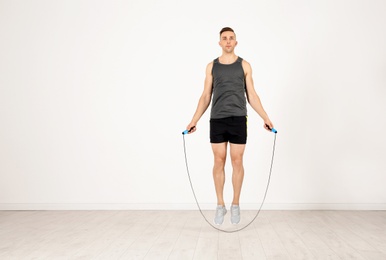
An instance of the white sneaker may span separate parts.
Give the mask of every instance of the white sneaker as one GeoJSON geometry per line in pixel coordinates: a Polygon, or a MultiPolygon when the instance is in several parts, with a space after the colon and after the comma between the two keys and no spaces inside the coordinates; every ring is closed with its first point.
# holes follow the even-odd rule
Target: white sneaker
{"type": "Polygon", "coordinates": [[[231,223],[234,224],[238,224],[240,221],[240,207],[237,205],[232,205],[231,208],[231,223]]]}
{"type": "Polygon", "coordinates": [[[221,225],[223,223],[225,214],[227,213],[227,211],[225,207],[225,206],[218,205],[216,209],[216,214],[214,219],[214,223],[217,225],[221,225]]]}

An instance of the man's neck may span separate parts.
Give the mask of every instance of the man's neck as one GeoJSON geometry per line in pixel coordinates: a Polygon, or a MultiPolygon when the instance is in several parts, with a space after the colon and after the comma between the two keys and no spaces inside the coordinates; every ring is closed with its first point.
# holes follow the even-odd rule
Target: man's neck
{"type": "Polygon", "coordinates": [[[234,52],[230,53],[225,53],[223,52],[221,56],[219,58],[220,62],[224,64],[230,64],[234,63],[237,59],[238,58],[234,52]]]}

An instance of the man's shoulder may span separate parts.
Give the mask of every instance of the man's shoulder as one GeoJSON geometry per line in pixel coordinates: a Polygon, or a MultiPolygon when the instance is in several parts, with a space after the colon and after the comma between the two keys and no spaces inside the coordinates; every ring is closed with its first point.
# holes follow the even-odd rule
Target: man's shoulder
{"type": "Polygon", "coordinates": [[[244,71],[245,75],[249,75],[250,74],[252,70],[251,65],[247,61],[243,59],[242,62],[242,67],[244,71]]]}
{"type": "Polygon", "coordinates": [[[219,62],[219,58],[217,58],[219,57],[215,58],[208,63],[208,66],[213,66],[214,63],[218,63],[219,62]]]}
{"type": "Polygon", "coordinates": [[[245,68],[251,68],[251,66],[249,62],[244,59],[242,61],[242,66],[245,68]]]}
{"type": "Polygon", "coordinates": [[[206,67],[206,74],[212,74],[212,72],[214,61],[212,61],[208,63],[206,67]]]}
{"type": "Polygon", "coordinates": [[[250,65],[249,62],[242,58],[242,64],[249,65],[250,65]]]}
{"type": "Polygon", "coordinates": [[[214,66],[212,65],[216,62],[214,60],[212,61],[207,64],[207,68],[210,68],[214,66]]]}

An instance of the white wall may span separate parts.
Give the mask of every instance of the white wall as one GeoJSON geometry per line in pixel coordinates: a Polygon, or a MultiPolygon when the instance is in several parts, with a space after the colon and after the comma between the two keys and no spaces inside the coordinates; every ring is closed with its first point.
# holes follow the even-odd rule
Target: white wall
{"type": "MultiPolygon", "coordinates": [[[[196,209],[185,169],[181,132],[190,121],[202,90],[206,64],[222,53],[218,43],[218,31],[225,26],[232,26],[236,31],[239,43],[236,53],[251,63],[254,72],[255,87],[266,109],[279,132],[272,178],[265,209],[386,209],[385,113],[386,109],[386,1],[335,1],[182,1],[178,0],[154,1],[0,1],[0,209],[196,209]]],[[[263,130],[261,119],[249,108],[249,139],[245,159],[246,173],[242,196],[244,208],[258,206],[262,198],[268,175],[273,135],[263,130]]],[[[196,134],[186,137],[190,168],[197,195],[204,208],[212,208],[216,201],[211,174],[212,158],[208,137],[208,111],[201,120],[196,134]]],[[[229,204],[232,193],[230,184],[231,168],[227,165],[226,199],[229,204]]]]}

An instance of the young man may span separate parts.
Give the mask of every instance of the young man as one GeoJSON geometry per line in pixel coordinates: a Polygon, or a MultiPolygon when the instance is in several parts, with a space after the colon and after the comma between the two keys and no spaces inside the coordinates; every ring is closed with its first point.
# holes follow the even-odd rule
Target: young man
{"type": "Polygon", "coordinates": [[[206,110],[212,100],[211,114],[210,119],[210,140],[213,152],[214,158],[213,176],[217,198],[217,203],[216,214],[214,220],[215,224],[220,225],[223,223],[224,217],[227,211],[224,204],[223,191],[225,180],[225,174],[224,170],[227,152],[228,142],[230,147],[230,155],[233,169],[232,180],[234,195],[231,207],[231,220],[232,224],[238,224],[240,220],[240,212],[239,201],[244,174],[243,162],[243,158],[247,137],[247,111],[246,104],[247,100],[252,108],[257,112],[264,122],[264,126],[268,131],[274,127],[263,107],[254,88],[252,76],[252,70],[250,64],[235,54],[234,50],[237,45],[236,36],[232,28],[226,27],[220,31],[220,40],[219,44],[222,49],[222,55],[218,58],[208,64],[206,68],[206,75],[203,92],[199,100],[196,111],[191,121],[186,128],[192,133],[196,131],[197,123],[206,110]]]}

